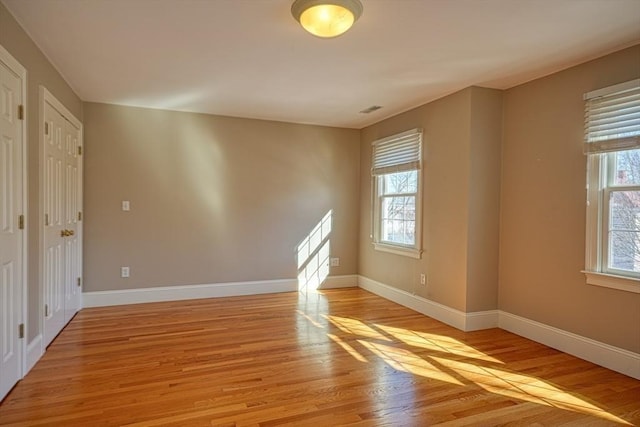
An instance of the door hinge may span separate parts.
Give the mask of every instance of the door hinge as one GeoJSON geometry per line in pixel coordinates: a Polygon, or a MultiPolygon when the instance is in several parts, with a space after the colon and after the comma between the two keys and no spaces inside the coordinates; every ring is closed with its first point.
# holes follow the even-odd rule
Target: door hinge
{"type": "Polygon", "coordinates": [[[79,276],[77,279],[77,286],[80,287],[81,287],[82,280],[79,276]]]}
{"type": "Polygon", "coordinates": [[[47,214],[45,214],[45,226],[48,226],[49,224],[49,215],[47,214]]]}
{"type": "Polygon", "coordinates": [[[49,313],[49,308],[47,304],[45,304],[45,317],[48,317],[49,313]]]}
{"type": "Polygon", "coordinates": [[[24,215],[19,215],[18,222],[18,228],[22,230],[23,228],[24,230],[24,215]]]}
{"type": "Polygon", "coordinates": [[[18,108],[18,119],[20,120],[24,120],[24,107],[23,105],[19,105],[18,108]]]}
{"type": "Polygon", "coordinates": [[[78,212],[78,221],[82,221],[82,212],[78,212]]]}
{"type": "Polygon", "coordinates": [[[78,155],[82,155],[82,146],[78,146],[78,155]]]}
{"type": "Polygon", "coordinates": [[[24,323],[21,323],[18,328],[18,335],[20,339],[24,338],[24,323]]]}
{"type": "Polygon", "coordinates": [[[45,122],[45,135],[49,135],[49,123],[47,122],[45,122]]]}

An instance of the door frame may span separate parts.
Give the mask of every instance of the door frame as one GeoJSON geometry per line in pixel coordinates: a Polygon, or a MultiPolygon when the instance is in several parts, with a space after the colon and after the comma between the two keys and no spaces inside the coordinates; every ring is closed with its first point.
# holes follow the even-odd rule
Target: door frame
{"type": "MultiPolygon", "coordinates": [[[[84,149],[83,132],[83,124],[44,86],[40,84],[38,106],[39,110],[38,143],[39,164],[38,168],[39,178],[39,201],[38,222],[39,244],[38,252],[39,256],[39,261],[38,265],[39,273],[38,314],[40,333],[40,355],[44,354],[45,350],[44,343],[45,322],[44,309],[44,255],[45,248],[44,244],[45,226],[45,146],[45,104],[48,103],[53,107],[78,130],[78,145],[84,149]]],[[[83,213],[83,161],[84,153],[78,156],[78,207],[83,213]]],[[[78,261],[81,272],[83,268],[83,227],[84,217],[78,223],[77,231],[80,244],[78,254],[78,261]]],[[[78,304],[78,312],[82,307],[82,291],[81,291],[78,304]]]]}
{"type": "Polygon", "coordinates": [[[19,208],[24,216],[25,225],[22,231],[21,242],[21,286],[18,286],[19,298],[21,302],[18,306],[20,323],[24,324],[24,336],[19,347],[20,355],[20,379],[26,375],[28,369],[27,364],[27,344],[29,335],[28,312],[28,303],[27,299],[28,291],[28,282],[27,278],[28,266],[28,234],[29,230],[28,211],[28,164],[27,160],[28,146],[27,122],[28,118],[27,77],[27,70],[0,44],[0,60],[13,72],[21,78],[21,90],[23,110],[22,129],[21,153],[22,162],[19,166],[22,170],[21,178],[22,182],[21,197],[22,204],[19,208]]]}

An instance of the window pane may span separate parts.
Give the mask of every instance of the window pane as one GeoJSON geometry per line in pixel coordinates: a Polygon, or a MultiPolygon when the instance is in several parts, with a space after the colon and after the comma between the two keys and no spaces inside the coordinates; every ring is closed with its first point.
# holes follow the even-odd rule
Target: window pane
{"type": "Polygon", "coordinates": [[[640,184],[640,149],[633,150],[622,151],[610,154],[615,158],[614,164],[613,179],[614,185],[635,185],[640,184]]]}
{"type": "Polygon", "coordinates": [[[610,198],[610,217],[609,230],[614,231],[618,230],[627,231],[640,231],[640,191],[612,191],[610,198]]]}
{"type": "Polygon", "coordinates": [[[609,268],[611,268],[636,272],[640,272],[640,253],[639,249],[640,243],[640,233],[636,232],[612,231],[609,236],[609,245],[610,249],[609,264],[609,268]]]}
{"type": "Polygon", "coordinates": [[[389,194],[417,193],[417,171],[413,171],[401,172],[383,175],[382,194],[389,194]]]}
{"type": "Polygon", "coordinates": [[[610,205],[609,228],[609,267],[612,268],[640,272],[640,191],[615,191],[611,193],[610,205]]]}
{"type": "Polygon", "coordinates": [[[386,242],[410,245],[415,245],[415,196],[398,196],[394,197],[383,197],[381,207],[381,217],[382,221],[381,240],[386,242]]]}

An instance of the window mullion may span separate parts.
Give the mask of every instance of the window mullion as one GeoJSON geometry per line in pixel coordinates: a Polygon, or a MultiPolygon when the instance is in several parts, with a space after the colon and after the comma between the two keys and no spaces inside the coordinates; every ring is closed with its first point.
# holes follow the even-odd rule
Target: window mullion
{"type": "Polygon", "coordinates": [[[414,197],[418,194],[415,192],[407,192],[405,193],[383,193],[379,196],[382,197],[414,197]]]}

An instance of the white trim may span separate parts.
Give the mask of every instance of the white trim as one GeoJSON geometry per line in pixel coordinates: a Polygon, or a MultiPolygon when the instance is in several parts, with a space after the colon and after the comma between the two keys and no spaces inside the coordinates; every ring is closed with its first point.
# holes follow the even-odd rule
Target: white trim
{"type": "Polygon", "coordinates": [[[606,167],[602,154],[592,154],[587,157],[587,190],[586,213],[586,230],[585,253],[585,270],[596,271],[600,269],[601,263],[601,253],[599,249],[601,246],[601,229],[599,221],[602,203],[602,178],[601,169],[606,167]]]}
{"type": "Polygon", "coordinates": [[[358,287],[358,275],[340,275],[338,276],[328,276],[325,280],[319,287],[319,289],[326,289],[349,288],[358,287]]]}
{"type": "Polygon", "coordinates": [[[635,293],[640,293],[640,279],[636,278],[620,276],[590,271],[582,271],[586,277],[586,283],[590,285],[600,286],[625,291],[635,293]]]}
{"type": "Polygon", "coordinates": [[[373,242],[374,249],[380,251],[394,254],[402,256],[406,256],[417,259],[420,259],[423,251],[420,249],[412,247],[395,246],[378,242],[373,242]]]}
{"type": "Polygon", "coordinates": [[[293,292],[298,290],[298,284],[296,279],[275,280],[240,282],[208,284],[170,286],[108,291],[84,292],[82,296],[82,307],[96,307],[142,303],[185,300],[263,294],[270,293],[293,292]]]}
{"type": "MultiPolygon", "coordinates": [[[[286,292],[294,292],[298,290],[298,284],[297,279],[283,279],[279,280],[272,280],[207,284],[169,286],[108,291],[83,292],[82,297],[82,304],[83,308],[142,303],[185,300],[194,299],[250,295],[286,292]]],[[[342,275],[340,276],[328,276],[319,288],[323,289],[358,287],[358,275],[342,275]]]]}
{"type": "Polygon", "coordinates": [[[488,310],[486,311],[465,313],[465,327],[464,331],[468,332],[473,331],[489,329],[498,327],[499,322],[500,310],[488,310]]]}
{"type": "Polygon", "coordinates": [[[81,121],[74,116],[45,86],[40,85],[40,91],[41,101],[47,102],[53,107],[79,130],[83,129],[81,121]]]}
{"type": "Polygon", "coordinates": [[[25,375],[31,370],[42,356],[44,354],[42,334],[37,335],[27,346],[26,368],[25,375]]]}
{"type": "Polygon", "coordinates": [[[361,288],[442,322],[461,330],[466,331],[471,331],[498,327],[498,322],[499,312],[495,310],[471,313],[466,313],[424,298],[373,280],[364,276],[359,276],[358,284],[361,288]]]}
{"type": "MultiPolygon", "coordinates": [[[[21,81],[21,96],[24,116],[22,122],[22,139],[21,143],[22,149],[21,155],[22,159],[22,205],[20,208],[25,222],[25,226],[23,230],[21,246],[22,252],[22,270],[21,274],[22,282],[20,300],[20,317],[25,329],[25,336],[28,336],[28,303],[27,299],[28,293],[28,285],[27,281],[28,269],[28,250],[27,252],[29,227],[28,214],[28,129],[27,123],[29,118],[28,109],[28,98],[27,91],[28,77],[26,68],[10,54],[11,53],[0,44],[0,60],[7,65],[9,69],[20,77],[21,81]]],[[[24,377],[28,371],[27,366],[27,337],[22,340],[20,361],[21,369],[21,377],[24,377]]]]}
{"type": "Polygon", "coordinates": [[[500,328],[591,362],[640,380],[640,354],[619,348],[528,319],[501,310],[499,324],[500,328]]]}

